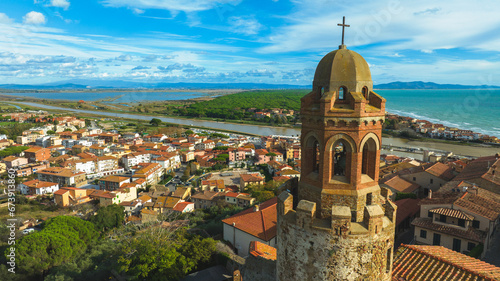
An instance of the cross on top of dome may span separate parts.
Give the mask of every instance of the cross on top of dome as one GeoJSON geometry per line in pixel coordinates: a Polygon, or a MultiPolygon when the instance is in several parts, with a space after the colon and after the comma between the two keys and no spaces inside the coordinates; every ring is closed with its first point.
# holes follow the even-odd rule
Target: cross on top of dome
{"type": "Polygon", "coordinates": [[[350,25],[345,24],[345,16],[343,16],[343,22],[341,25],[339,22],[338,26],[342,26],[342,43],[339,47],[339,49],[345,49],[344,40],[345,27],[350,27],[350,25]]]}

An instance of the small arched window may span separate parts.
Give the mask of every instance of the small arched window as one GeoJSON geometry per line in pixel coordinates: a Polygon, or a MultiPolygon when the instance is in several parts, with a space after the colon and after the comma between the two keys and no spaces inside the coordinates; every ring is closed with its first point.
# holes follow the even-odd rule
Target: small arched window
{"type": "Polygon", "coordinates": [[[345,87],[343,86],[342,85],[339,89],[339,100],[343,100],[345,99],[345,95],[347,91],[345,87]]]}
{"type": "Polygon", "coordinates": [[[313,144],[313,162],[312,160],[313,168],[313,172],[319,173],[320,157],[320,150],[319,143],[316,139],[313,144]]]}
{"type": "Polygon", "coordinates": [[[320,92],[322,97],[324,95],[325,91],[325,87],[321,87],[321,91],[320,92]]]}
{"type": "Polygon", "coordinates": [[[365,87],[363,87],[362,92],[363,95],[365,99],[368,99],[368,89],[365,85],[365,87]]]}

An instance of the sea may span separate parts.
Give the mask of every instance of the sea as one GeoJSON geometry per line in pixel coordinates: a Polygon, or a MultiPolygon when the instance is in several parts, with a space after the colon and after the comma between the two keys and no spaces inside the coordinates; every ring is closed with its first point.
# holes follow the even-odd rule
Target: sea
{"type": "Polygon", "coordinates": [[[432,89],[418,90],[403,90],[374,90],[387,100],[386,105],[386,111],[392,113],[402,116],[407,116],[427,120],[433,123],[439,123],[451,127],[470,130],[480,133],[492,136],[500,137],[500,89],[481,89],[439,90],[432,89]]]}
{"type": "MultiPolygon", "coordinates": [[[[452,127],[470,130],[492,136],[500,137],[500,89],[469,89],[437,90],[433,89],[417,90],[374,90],[387,100],[386,109],[390,113],[422,119],[452,127]]],[[[93,101],[112,98],[117,98],[109,103],[127,103],[145,101],[184,100],[202,97],[210,95],[209,93],[199,92],[87,92],[66,92],[64,93],[33,93],[11,94],[11,95],[32,97],[46,99],[60,99],[93,101]]]]}

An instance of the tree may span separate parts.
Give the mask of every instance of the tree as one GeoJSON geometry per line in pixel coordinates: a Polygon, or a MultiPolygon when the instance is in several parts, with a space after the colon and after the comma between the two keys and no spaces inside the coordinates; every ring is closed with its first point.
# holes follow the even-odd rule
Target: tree
{"type": "Polygon", "coordinates": [[[185,131],[185,134],[188,135],[195,134],[193,133],[195,132],[190,129],[189,129],[185,131]]]}
{"type": "Polygon", "coordinates": [[[117,227],[123,224],[125,214],[124,211],[124,207],[116,204],[112,204],[105,207],[101,207],[97,212],[96,216],[91,217],[90,221],[92,222],[99,231],[106,231],[113,228],[117,227]]]}
{"type": "Polygon", "coordinates": [[[56,133],[56,132],[52,130],[48,130],[47,133],[48,135],[52,135],[56,133]]]}
{"type": "Polygon", "coordinates": [[[150,122],[151,125],[158,127],[162,122],[160,119],[156,118],[152,118],[150,122]]]}
{"type": "Polygon", "coordinates": [[[97,237],[97,233],[91,223],[76,217],[66,216],[58,216],[45,222],[42,231],[38,232],[22,237],[16,244],[16,255],[20,270],[30,275],[44,275],[46,271],[53,267],[66,263],[80,256],[86,251],[88,244],[93,243],[97,237]]]}
{"type": "Polygon", "coordinates": [[[60,227],[65,226],[69,227],[70,229],[78,234],[79,238],[83,240],[86,244],[90,244],[96,241],[98,237],[98,234],[95,227],[92,223],[73,216],[58,216],[47,220],[44,224],[44,231],[52,230],[60,227]]]}
{"type": "Polygon", "coordinates": [[[150,227],[122,245],[122,254],[118,260],[122,270],[135,279],[144,280],[163,280],[172,281],[181,279],[188,273],[196,270],[201,263],[206,263],[210,261],[215,251],[215,242],[212,238],[202,239],[198,236],[190,236],[176,229],[166,229],[159,227],[150,227]]]}

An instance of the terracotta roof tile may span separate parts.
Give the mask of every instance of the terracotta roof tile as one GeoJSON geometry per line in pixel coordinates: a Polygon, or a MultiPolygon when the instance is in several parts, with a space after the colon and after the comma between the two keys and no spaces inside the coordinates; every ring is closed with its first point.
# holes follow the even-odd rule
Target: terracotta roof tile
{"type": "Polygon", "coordinates": [[[233,226],[233,222],[236,228],[247,233],[248,233],[265,241],[269,241],[276,236],[277,226],[277,196],[260,204],[259,211],[254,211],[254,208],[250,208],[228,218],[223,220],[222,222],[231,226],[233,226]]]}
{"type": "Polygon", "coordinates": [[[382,183],[398,191],[398,192],[409,193],[413,192],[418,189],[421,185],[416,184],[398,176],[399,175],[394,175],[394,176],[386,178],[382,181],[382,183]]]}
{"type": "Polygon", "coordinates": [[[396,225],[398,225],[406,219],[406,218],[411,217],[418,213],[420,210],[420,206],[418,205],[419,199],[406,198],[394,202],[397,206],[396,221],[396,225]]]}
{"type": "Polygon", "coordinates": [[[483,243],[486,235],[484,232],[470,227],[466,230],[461,229],[445,225],[434,223],[431,218],[417,218],[413,220],[412,225],[427,229],[428,229],[442,233],[449,234],[449,235],[463,238],[481,243],[483,243]]]}
{"type": "Polygon", "coordinates": [[[438,214],[456,218],[461,219],[468,220],[472,220],[475,218],[474,217],[462,211],[456,209],[446,208],[435,208],[428,211],[430,212],[438,214]]]}
{"type": "Polygon", "coordinates": [[[437,280],[500,280],[500,268],[479,260],[440,246],[406,245],[401,245],[402,252],[394,258],[392,277],[393,281],[416,280],[430,281],[437,280]],[[418,276],[418,279],[414,278],[418,276]]]}

